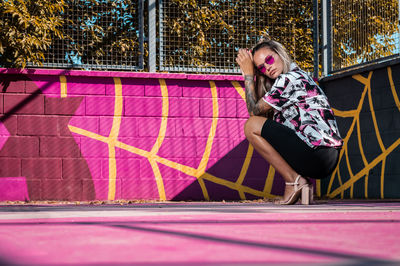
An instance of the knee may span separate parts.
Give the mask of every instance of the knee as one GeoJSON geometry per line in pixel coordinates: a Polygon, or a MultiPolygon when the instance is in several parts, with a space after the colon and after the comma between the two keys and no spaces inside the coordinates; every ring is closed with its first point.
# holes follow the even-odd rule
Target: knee
{"type": "Polygon", "coordinates": [[[244,126],[244,133],[247,139],[250,140],[257,130],[255,120],[254,122],[254,118],[252,115],[246,122],[244,126]]]}

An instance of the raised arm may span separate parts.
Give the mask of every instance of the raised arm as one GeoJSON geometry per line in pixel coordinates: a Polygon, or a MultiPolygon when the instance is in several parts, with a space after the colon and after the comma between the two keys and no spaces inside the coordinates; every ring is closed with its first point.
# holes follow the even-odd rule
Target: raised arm
{"type": "Polygon", "coordinates": [[[251,52],[244,49],[239,49],[239,52],[237,56],[236,61],[239,65],[245,81],[245,91],[247,108],[250,116],[258,116],[265,115],[270,108],[272,107],[266,103],[262,98],[258,99],[255,92],[254,71],[254,67],[253,60],[251,52]]]}
{"type": "Polygon", "coordinates": [[[264,115],[268,112],[267,111],[272,107],[266,103],[262,98],[258,99],[257,98],[255,92],[255,87],[254,76],[250,75],[245,75],[245,91],[247,108],[250,115],[250,116],[254,115],[257,116],[264,115]]]}

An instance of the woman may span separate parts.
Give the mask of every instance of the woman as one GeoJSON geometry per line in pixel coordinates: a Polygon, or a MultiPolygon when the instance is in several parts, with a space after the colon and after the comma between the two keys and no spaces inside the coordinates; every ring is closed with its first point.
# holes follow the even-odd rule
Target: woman
{"type": "Polygon", "coordinates": [[[268,39],[262,39],[251,51],[240,49],[236,59],[245,80],[245,90],[247,106],[250,116],[244,127],[244,131],[248,140],[263,158],[267,160],[281,175],[285,181],[285,191],[282,200],[275,200],[276,204],[294,204],[301,198],[301,204],[309,204],[312,199],[312,186],[308,178],[320,179],[330,175],[338,163],[339,151],[343,144],[333,113],[324,93],[312,79],[292,61],[284,47],[278,42],[268,39]]]}

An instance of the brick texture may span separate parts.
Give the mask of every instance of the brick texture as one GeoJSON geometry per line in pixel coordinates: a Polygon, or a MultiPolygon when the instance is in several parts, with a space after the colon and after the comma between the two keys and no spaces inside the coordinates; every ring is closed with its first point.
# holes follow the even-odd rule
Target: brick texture
{"type": "Polygon", "coordinates": [[[58,117],[40,116],[18,116],[17,129],[17,134],[20,135],[54,135],[52,136],[58,135],[58,117]]]}
{"type": "Polygon", "coordinates": [[[3,147],[0,151],[0,157],[17,157],[21,158],[32,157],[38,157],[39,155],[39,138],[37,137],[19,136],[10,136],[7,140],[3,147]]]}
{"type": "Polygon", "coordinates": [[[3,114],[4,113],[4,109],[3,104],[4,106],[3,101],[4,103],[3,97],[4,99],[3,93],[0,92],[0,114],[3,114]]]}
{"type": "Polygon", "coordinates": [[[125,115],[128,116],[161,116],[162,110],[162,98],[160,97],[149,97],[145,98],[141,97],[125,97],[124,103],[125,109],[125,115]]]}
{"type": "Polygon", "coordinates": [[[16,177],[21,176],[21,159],[17,158],[0,158],[0,177],[16,177]]]}
{"type": "Polygon", "coordinates": [[[47,97],[46,96],[45,103],[45,113],[49,115],[85,115],[84,108],[85,104],[84,97],[59,98],[47,97]],[[84,106],[80,108],[77,107],[80,107],[80,105],[84,106]]]}
{"type": "Polygon", "coordinates": [[[70,137],[40,137],[40,156],[43,157],[80,157],[80,150],[74,138],[70,137]]]}
{"type": "Polygon", "coordinates": [[[8,94],[4,94],[4,113],[21,114],[44,114],[44,96],[41,94],[10,94],[6,93],[8,94]]]}
{"type": "Polygon", "coordinates": [[[26,81],[25,81],[23,76],[18,76],[14,75],[4,76],[3,75],[0,77],[2,80],[2,82],[0,84],[0,91],[8,93],[24,93],[25,91],[26,81]]]}
{"type": "Polygon", "coordinates": [[[33,159],[22,159],[22,176],[29,176],[33,177],[38,176],[45,179],[61,179],[61,169],[62,163],[61,159],[57,158],[37,158],[33,159]]]}
{"type": "Polygon", "coordinates": [[[42,180],[42,199],[55,200],[82,200],[83,184],[81,180],[42,180]]]}

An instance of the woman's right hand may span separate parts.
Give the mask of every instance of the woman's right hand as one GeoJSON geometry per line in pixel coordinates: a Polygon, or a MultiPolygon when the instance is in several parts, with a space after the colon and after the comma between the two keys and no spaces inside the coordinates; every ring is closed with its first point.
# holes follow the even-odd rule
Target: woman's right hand
{"type": "Polygon", "coordinates": [[[252,55],[250,51],[246,49],[239,49],[239,51],[237,57],[236,56],[236,61],[239,65],[243,76],[249,75],[254,76],[254,68],[253,59],[252,55]]]}

